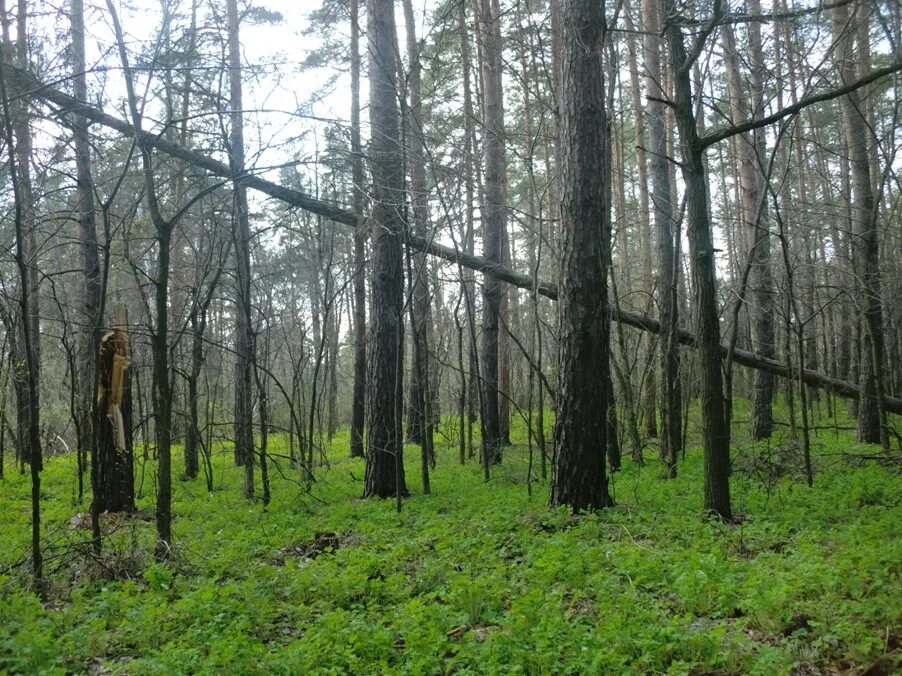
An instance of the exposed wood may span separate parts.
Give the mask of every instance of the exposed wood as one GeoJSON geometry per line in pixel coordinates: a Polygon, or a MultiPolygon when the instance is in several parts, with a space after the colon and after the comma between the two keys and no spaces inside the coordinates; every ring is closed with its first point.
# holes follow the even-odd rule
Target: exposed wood
{"type": "Polygon", "coordinates": [[[97,478],[95,487],[98,512],[130,512],[135,510],[132,438],[131,355],[127,330],[128,320],[124,304],[114,307],[115,327],[101,338],[99,349],[97,403],[102,415],[97,433],[97,478]]]}

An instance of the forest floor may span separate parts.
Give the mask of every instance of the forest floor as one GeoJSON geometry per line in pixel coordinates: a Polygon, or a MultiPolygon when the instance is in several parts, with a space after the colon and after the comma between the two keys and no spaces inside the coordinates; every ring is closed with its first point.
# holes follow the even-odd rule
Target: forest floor
{"type": "MultiPolygon", "coordinates": [[[[509,448],[487,484],[476,461],[458,465],[456,444],[440,442],[431,495],[420,495],[419,449],[410,446],[405,461],[411,493],[399,515],[392,500],[360,500],[364,462],[346,459],[347,437],[337,436],[310,492],[298,484],[298,472],[282,460],[272,469],[272,504],[248,503],[241,495],[242,470],[233,466],[227,448],[213,459],[214,490],[208,493],[203,479],[174,482],[175,559],[171,565],[153,564],[153,461],[139,471],[139,512],[132,517],[104,516],[104,555],[99,562],[90,556],[87,501],[75,505],[75,458],[49,458],[43,475],[44,543],[50,588],[44,604],[28,591],[29,479],[12,471],[0,485],[0,672],[23,673],[470,673],[890,673],[902,669],[902,484],[898,468],[855,456],[879,453],[877,448],[856,446],[852,432],[821,431],[814,439],[815,487],[805,486],[796,450],[778,440],[758,445],[739,439],[734,446],[733,504],[740,523],[728,526],[703,517],[701,450],[691,446],[676,480],[664,482],[652,448],[643,467],[624,457],[624,469],[611,480],[617,507],[580,517],[547,508],[547,481],[525,482],[529,451],[520,445],[509,448]]],[[[178,448],[173,476],[182,471],[178,448]]]]}

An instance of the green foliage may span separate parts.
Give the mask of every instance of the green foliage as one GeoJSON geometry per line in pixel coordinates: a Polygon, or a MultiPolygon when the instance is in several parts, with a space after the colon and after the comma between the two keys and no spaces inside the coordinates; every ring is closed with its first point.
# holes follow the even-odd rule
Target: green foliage
{"type": "MultiPolygon", "coordinates": [[[[458,466],[454,442],[440,448],[431,495],[410,497],[399,515],[392,501],[360,501],[363,461],[346,459],[347,438],[337,437],[311,491],[303,487],[298,470],[285,464],[273,470],[273,502],[266,508],[241,498],[241,475],[226,447],[214,458],[215,491],[207,493],[202,482],[177,482],[174,496],[176,559],[170,564],[153,563],[152,491],[145,491],[137,517],[105,521],[104,555],[99,562],[85,555],[89,531],[73,528],[73,516],[87,508],[71,504],[72,459],[51,459],[44,474],[45,546],[51,585],[45,605],[27,591],[28,477],[12,475],[0,489],[0,672],[63,673],[103,669],[113,673],[512,673],[783,673],[869,666],[879,660],[890,669],[900,666],[899,629],[902,625],[902,542],[898,536],[902,499],[900,476],[871,462],[851,465],[840,454],[854,445],[848,436],[828,434],[816,441],[816,485],[810,490],[798,480],[797,468],[763,484],[760,474],[742,472],[744,455],[765,456],[783,441],[737,447],[734,506],[745,518],[734,527],[707,520],[702,515],[700,451],[691,448],[676,480],[664,482],[652,457],[643,468],[629,463],[611,481],[619,505],[602,513],[577,515],[547,508],[547,486],[532,478],[532,496],[526,490],[527,449],[521,446],[505,449],[504,462],[486,484],[477,465],[458,466]]],[[[408,453],[408,482],[419,477],[418,452],[408,453]]],[[[276,438],[270,450],[287,456],[276,438]]]]}

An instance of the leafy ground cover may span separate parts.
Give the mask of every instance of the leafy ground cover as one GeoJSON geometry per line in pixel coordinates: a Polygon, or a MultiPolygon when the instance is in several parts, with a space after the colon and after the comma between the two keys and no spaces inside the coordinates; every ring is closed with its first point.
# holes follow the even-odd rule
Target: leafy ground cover
{"type": "Polygon", "coordinates": [[[784,673],[891,672],[902,668],[902,481],[894,469],[846,455],[875,450],[855,447],[851,436],[829,432],[816,439],[816,486],[807,489],[787,447],[742,445],[736,449],[733,500],[742,522],[729,526],[706,519],[701,512],[701,453],[691,447],[675,481],[663,482],[651,450],[643,467],[629,461],[611,483],[618,506],[598,514],[573,515],[547,508],[547,485],[525,482],[528,453],[523,445],[506,449],[504,461],[487,484],[475,462],[460,467],[451,444],[441,444],[430,496],[418,495],[418,449],[406,455],[408,481],[414,493],[398,515],[392,501],[360,501],[363,461],[346,459],[346,438],[335,438],[317,484],[308,493],[296,482],[299,473],[283,463],[273,475],[273,502],[266,508],[241,498],[240,475],[227,448],[214,460],[215,490],[208,494],[202,480],[175,485],[175,562],[165,565],[152,563],[152,460],[144,471],[138,515],[105,519],[105,555],[100,562],[90,558],[82,506],[73,503],[74,459],[49,459],[44,476],[45,541],[51,588],[45,604],[23,588],[27,585],[28,476],[9,476],[0,491],[0,672],[167,674],[197,672],[268,673],[784,673]]]}

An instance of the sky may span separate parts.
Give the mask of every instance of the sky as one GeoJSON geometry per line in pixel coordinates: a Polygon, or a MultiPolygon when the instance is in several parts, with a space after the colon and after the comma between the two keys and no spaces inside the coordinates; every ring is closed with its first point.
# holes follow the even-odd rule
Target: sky
{"type": "MultiPolygon", "coordinates": [[[[308,102],[337,74],[330,69],[299,70],[299,66],[308,52],[321,46],[318,35],[303,35],[309,24],[309,13],[319,8],[322,0],[256,0],[255,5],[282,14],[283,22],[263,25],[241,24],[242,60],[246,67],[264,66],[266,77],[259,79],[245,78],[244,93],[246,150],[249,163],[270,166],[313,155],[317,136],[321,137],[324,123],[330,119],[348,123],[350,116],[349,76],[345,74],[339,78],[334,89],[311,106],[308,102]],[[263,154],[256,154],[259,148],[265,148],[263,154]]],[[[86,52],[88,69],[97,68],[97,72],[89,75],[89,91],[96,96],[102,89],[107,106],[113,105],[120,116],[125,116],[119,105],[126,95],[117,57],[114,51],[114,34],[104,0],[86,0],[86,52]]],[[[114,0],[131,52],[151,46],[159,35],[162,18],[159,0],[114,0]]],[[[68,18],[48,3],[38,2],[35,7],[31,25],[40,33],[38,39],[52,45],[44,50],[48,56],[57,60],[61,69],[65,69],[63,41],[68,41],[68,18]]],[[[225,0],[200,0],[201,12],[213,7],[224,14],[225,0]]],[[[187,13],[190,8],[190,0],[180,0],[180,11],[187,13]]],[[[366,84],[364,80],[362,96],[366,101],[366,84]]],[[[142,95],[142,83],[138,83],[138,97],[142,95]]]]}

